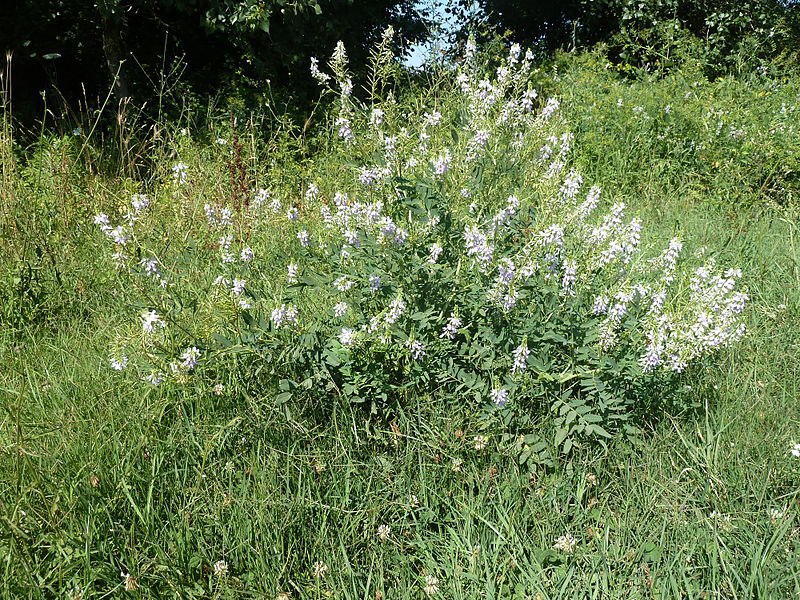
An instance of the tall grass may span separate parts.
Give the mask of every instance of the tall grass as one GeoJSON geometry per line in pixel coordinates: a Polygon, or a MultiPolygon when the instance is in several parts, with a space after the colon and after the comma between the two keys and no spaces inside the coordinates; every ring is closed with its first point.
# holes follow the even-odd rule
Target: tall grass
{"type": "MultiPolygon", "coordinates": [[[[46,134],[28,149],[16,144],[9,116],[4,117],[0,292],[0,596],[11,598],[185,597],[190,598],[603,598],[788,598],[800,595],[800,460],[789,451],[800,439],[798,348],[800,337],[800,247],[791,136],[795,130],[796,80],[699,80],[692,74],[645,82],[622,82],[591,55],[564,57],[549,91],[568,107],[576,164],[611,197],[624,199],[648,224],[655,240],[678,235],[724,263],[740,265],[752,305],[746,314],[749,335],[703,376],[687,381],[681,410],[665,410],[647,420],[639,436],[584,448],[545,467],[521,466],[500,436],[488,435],[468,403],[422,392],[384,418],[344,402],[321,404],[313,393],[278,403],[276,387],[247,379],[235,353],[218,369],[216,390],[207,382],[151,388],[125,384],[108,367],[108,350],[116,341],[121,313],[131,310],[91,216],[121,210],[141,185],[128,165],[100,160],[103,148],[80,136],[46,134]],[[746,130],[743,138],[730,135],[730,128],[746,130]]],[[[268,180],[299,191],[303,179],[343,177],[338,147],[323,137],[312,142],[327,151],[303,160],[302,132],[284,129],[265,142],[253,124],[235,124],[240,149],[234,150],[234,125],[226,118],[207,131],[163,129],[147,143],[151,171],[136,171],[137,178],[166,178],[177,156],[196,166],[192,198],[163,206],[158,218],[189,231],[207,199],[236,200],[237,176],[251,189],[268,180]]],[[[408,103],[448,100],[421,90],[408,103]]]]}

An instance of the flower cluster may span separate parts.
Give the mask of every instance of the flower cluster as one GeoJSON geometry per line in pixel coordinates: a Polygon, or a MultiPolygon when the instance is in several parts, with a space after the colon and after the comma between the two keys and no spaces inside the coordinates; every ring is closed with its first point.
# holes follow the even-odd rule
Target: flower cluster
{"type": "MultiPolygon", "coordinates": [[[[393,97],[364,106],[353,96],[345,49],[337,44],[326,74],[313,58],[310,74],[339,97],[330,132],[342,176],[325,179],[312,169],[315,181],[256,191],[246,210],[206,203],[203,241],[195,245],[220,252],[202,271],[217,284],[202,304],[209,318],[201,336],[172,347],[171,368],[151,365],[150,382],[185,377],[213,354],[216,334],[234,331],[259,356],[273,351],[270,367],[280,377],[296,381],[309,380],[323,370],[345,394],[362,399],[387,399],[399,389],[425,389],[432,376],[455,391],[471,390],[488,411],[520,411],[526,400],[555,390],[559,398],[582,394],[585,380],[605,378],[621,391],[654,376],[675,376],[694,363],[743,337],[746,294],[739,289],[740,271],[720,267],[712,260],[689,269],[677,238],[653,258],[642,242],[643,222],[627,215],[623,202],[612,203],[569,162],[574,138],[567,130],[558,99],[542,99],[530,85],[531,56],[515,45],[493,73],[486,74],[470,49],[457,73],[454,95],[440,106],[400,107],[393,97]],[[482,172],[502,166],[496,182],[487,183],[482,172]]],[[[138,196],[126,223],[115,227],[105,214],[95,220],[120,255],[132,238],[135,218],[149,204],[138,196]]],[[[141,314],[143,332],[149,337],[167,327],[160,314],[174,315],[186,305],[175,303],[168,313],[149,310],[141,314]]],[[[139,265],[145,278],[162,278],[159,258],[147,254],[139,265]]],[[[111,367],[125,370],[129,354],[116,352],[111,367]]]]}

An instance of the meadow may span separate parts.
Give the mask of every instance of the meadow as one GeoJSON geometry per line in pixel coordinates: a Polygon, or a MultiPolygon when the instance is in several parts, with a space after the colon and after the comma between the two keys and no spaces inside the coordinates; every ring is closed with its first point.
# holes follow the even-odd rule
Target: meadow
{"type": "Polygon", "coordinates": [[[564,55],[539,67],[514,46],[497,56],[470,50],[457,69],[444,65],[420,77],[407,77],[385,45],[375,49],[369,80],[351,81],[343,47],[311,67],[323,96],[305,128],[273,112],[143,125],[132,110],[105,131],[89,118],[23,143],[10,110],[3,111],[0,215],[0,596],[7,598],[521,598],[800,598],[800,233],[798,229],[800,77],[778,68],[709,80],[690,63],[656,75],[620,73],[599,51],[564,55]]]}

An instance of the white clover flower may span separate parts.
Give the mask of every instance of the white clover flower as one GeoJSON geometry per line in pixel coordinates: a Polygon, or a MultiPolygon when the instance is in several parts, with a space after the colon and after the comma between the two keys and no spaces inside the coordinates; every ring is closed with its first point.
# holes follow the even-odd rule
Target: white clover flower
{"type": "Polygon", "coordinates": [[[438,593],[439,589],[439,580],[434,576],[430,574],[426,574],[424,580],[424,585],[423,590],[427,596],[432,596],[438,593]]]}
{"type": "Polygon", "coordinates": [[[769,518],[772,523],[776,523],[786,518],[788,512],[786,508],[771,508],[768,512],[769,518]]]}
{"type": "Polygon", "coordinates": [[[800,443],[796,443],[790,448],[790,452],[793,457],[800,458],[800,443]]]}
{"type": "Polygon", "coordinates": [[[324,578],[328,574],[329,568],[325,563],[321,561],[317,561],[313,566],[313,574],[315,578],[320,579],[324,578]]]}
{"type": "Polygon", "coordinates": [[[299,213],[298,209],[295,207],[290,207],[287,212],[286,216],[289,221],[294,221],[298,219],[299,213]]]}
{"type": "Polygon", "coordinates": [[[386,524],[381,524],[377,529],[376,533],[379,540],[384,542],[388,540],[391,534],[391,530],[390,526],[386,524]]]}
{"type": "Polygon", "coordinates": [[[573,552],[577,544],[577,540],[571,534],[567,533],[565,535],[558,537],[553,547],[555,550],[570,554],[573,552]]]}
{"type": "Polygon", "coordinates": [[[488,437],[484,435],[478,435],[473,438],[474,449],[478,451],[482,451],[487,447],[488,443],[488,437]]]}
{"type": "Polygon", "coordinates": [[[222,383],[218,383],[214,385],[213,390],[214,395],[219,396],[223,395],[224,391],[224,387],[222,383]]]}
{"type": "Polygon", "coordinates": [[[228,571],[228,563],[224,560],[218,560],[213,564],[214,571],[214,575],[220,578],[226,576],[228,571]]]}

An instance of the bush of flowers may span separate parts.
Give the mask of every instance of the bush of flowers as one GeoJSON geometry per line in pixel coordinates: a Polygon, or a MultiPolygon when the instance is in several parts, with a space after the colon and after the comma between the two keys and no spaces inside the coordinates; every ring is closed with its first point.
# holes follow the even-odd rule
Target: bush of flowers
{"type": "Polygon", "coordinates": [[[269,377],[279,403],[298,393],[345,397],[381,412],[425,392],[467,403],[518,441],[522,460],[539,457],[554,447],[565,453],[582,440],[607,437],[630,426],[631,415],[650,408],[686,370],[742,337],[746,295],[736,287],[740,271],[686,257],[680,239],[665,240],[658,248],[642,242],[643,225],[569,166],[572,140],[556,98],[540,98],[532,85],[531,55],[514,44],[499,65],[490,68],[470,42],[458,66],[442,75],[452,88],[422,108],[399,102],[391,91],[380,95],[393,71],[388,34],[375,53],[371,98],[365,103],[354,96],[345,49],[339,44],[325,69],[312,59],[311,73],[335,100],[329,131],[330,151],[299,185],[266,185],[241,204],[192,196],[193,166],[178,159],[151,197],[137,194],[121,217],[96,216],[96,223],[109,239],[127,297],[136,296],[134,322],[122,328],[110,360],[112,368],[130,373],[152,385],[196,379],[219,390],[226,355],[249,356],[242,364],[269,377]],[[543,437],[536,425],[549,413],[553,434],[543,437]]]}

